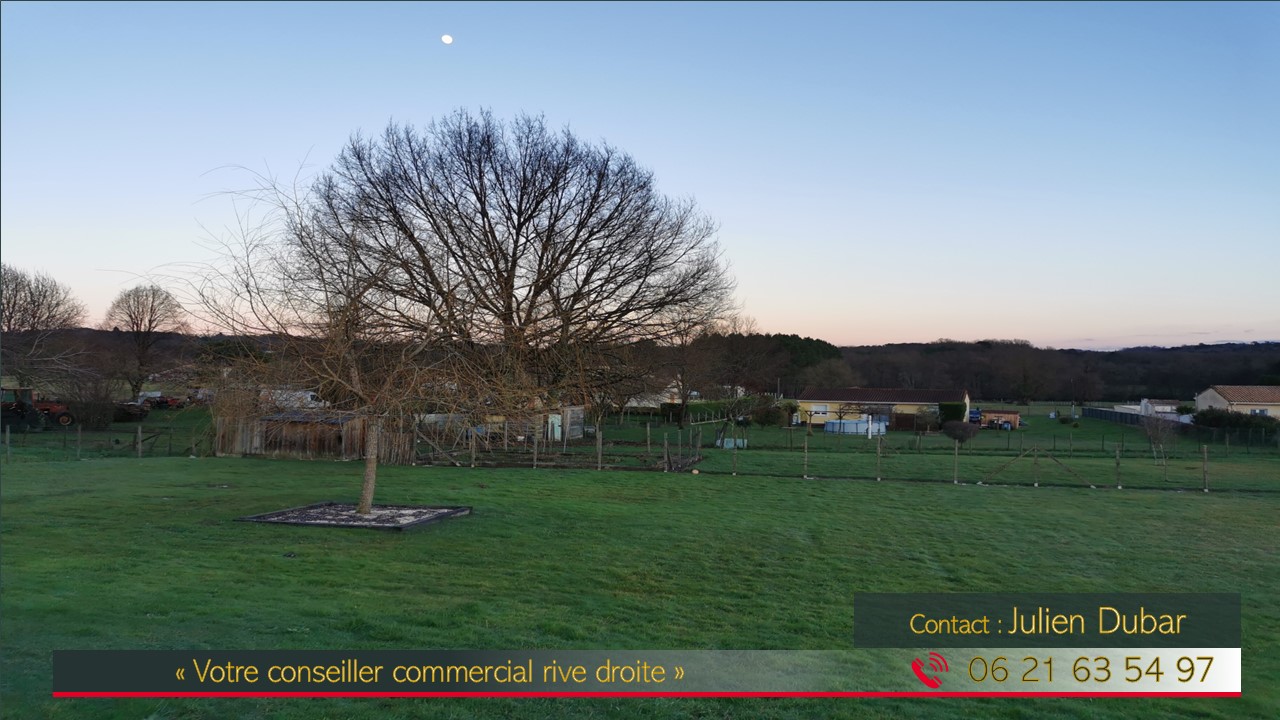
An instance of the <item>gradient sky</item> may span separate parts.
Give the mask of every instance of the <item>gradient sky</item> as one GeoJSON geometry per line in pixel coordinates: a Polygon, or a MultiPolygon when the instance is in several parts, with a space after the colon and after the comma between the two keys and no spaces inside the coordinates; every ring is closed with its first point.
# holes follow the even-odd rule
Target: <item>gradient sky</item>
{"type": "Polygon", "coordinates": [[[0,249],[6,264],[50,273],[74,290],[98,320],[114,296],[147,273],[210,257],[205,244],[234,220],[227,192],[252,185],[247,169],[287,177],[321,170],[354,132],[377,133],[390,121],[422,125],[459,107],[492,109],[499,118],[532,112],[591,140],[606,140],[654,170],[664,193],[692,197],[721,226],[718,237],[738,279],[738,298],[763,331],[800,333],[842,345],[1016,337],[1041,345],[1091,348],[1280,339],[1280,3],[994,4],[335,3],[94,4],[5,2],[2,7],[0,249]]]}

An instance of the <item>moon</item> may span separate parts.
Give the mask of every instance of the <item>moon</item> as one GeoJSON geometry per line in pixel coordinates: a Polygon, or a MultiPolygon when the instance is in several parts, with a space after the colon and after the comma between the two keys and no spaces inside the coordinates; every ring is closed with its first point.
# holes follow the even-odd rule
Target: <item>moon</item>
{"type": "Polygon", "coordinates": [[[453,36],[446,34],[441,36],[441,42],[447,45],[452,44],[453,40],[453,36]]]}

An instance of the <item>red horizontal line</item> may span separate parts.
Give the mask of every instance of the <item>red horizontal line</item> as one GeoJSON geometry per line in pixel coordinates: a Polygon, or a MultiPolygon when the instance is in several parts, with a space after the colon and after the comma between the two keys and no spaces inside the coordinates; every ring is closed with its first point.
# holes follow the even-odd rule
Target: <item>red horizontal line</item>
{"type": "Polygon", "coordinates": [[[625,698],[629,697],[644,698],[900,698],[923,697],[962,698],[1040,697],[1053,698],[1112,698],[1199,697],[1234,698],[1241,697],[1241,692],[932,692],[925,691],[915,692],[94,692],[54,691],[53,698],[625,698]]]}

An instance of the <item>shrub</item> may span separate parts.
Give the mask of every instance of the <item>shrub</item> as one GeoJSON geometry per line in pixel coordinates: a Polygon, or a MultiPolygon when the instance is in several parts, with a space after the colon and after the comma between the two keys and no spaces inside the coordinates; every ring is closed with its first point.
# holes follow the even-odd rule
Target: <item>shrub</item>
{"type": "Polygon", "coordinates": [[[760,407],[754,410],[751,415],[751,418],[759,427],[780,426],[784,424],[784,413],[783,409],[775,405],[760,407]]]}
{"type": "Polygon", "coordinates": [[[946,436],[963,444],[968,440],[976,436],[980,431],[980,426],[966,422],[952,420],[943,424],[942,431],[946,436]]]}
{"type": "Polygon", "coordinates": [[[1262,415],[1252,415],[1215,408],[1210,408],[1196,412],[1193,416],[1193,420],[1196,425],[1205,427],[1243,429],[1255,428],[1274,429],[1280,427],[1280,419],[1262,415]]]}

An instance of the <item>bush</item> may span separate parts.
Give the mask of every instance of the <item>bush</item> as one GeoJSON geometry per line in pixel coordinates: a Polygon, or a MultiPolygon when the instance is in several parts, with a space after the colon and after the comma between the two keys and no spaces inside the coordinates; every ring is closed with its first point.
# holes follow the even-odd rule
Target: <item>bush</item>
{"type": "Polygon", "coordinates": [[[1280,419],[1262,415],[1252,415],[1215,408],[1210,408],[1195,413],[1192,420],[1196,425],[1204,427],[1242,429],[1259,428],[1273,430],[1280,428],[1280,419]]]}
{"type": "Polygon", "coordinates": [[[77,379],[65,388],[61,398],[66,401],[69,410],[77,423],[87,430],[106,430],[115,419],[116,407],[115,398],[125,391],[119,382],[111,380],[102,375],[87,375],[77,379]]]}
{"type": "Polygon", "coordinates": [[[943,423],[942,430],[946,436],[963,444],[968,440],[976,436],[981,430],[980,426],[966,422],[954,420],[943,423]]]}
{"type": "Polygon", "coordinates": [[[1074,420],[1069,416],[1063,415],[1059,415],[1058,419],[1060,423],[1064,425],[1071,424],[1074,420]]]}
{"type": "Polygon", "coordinates": [[[775,405],[761,407],[754,410],[751,415],[751,419],[762,428],[771,426],[778,427],[784,425],[784,412],[782,408],[775,405]]]}

